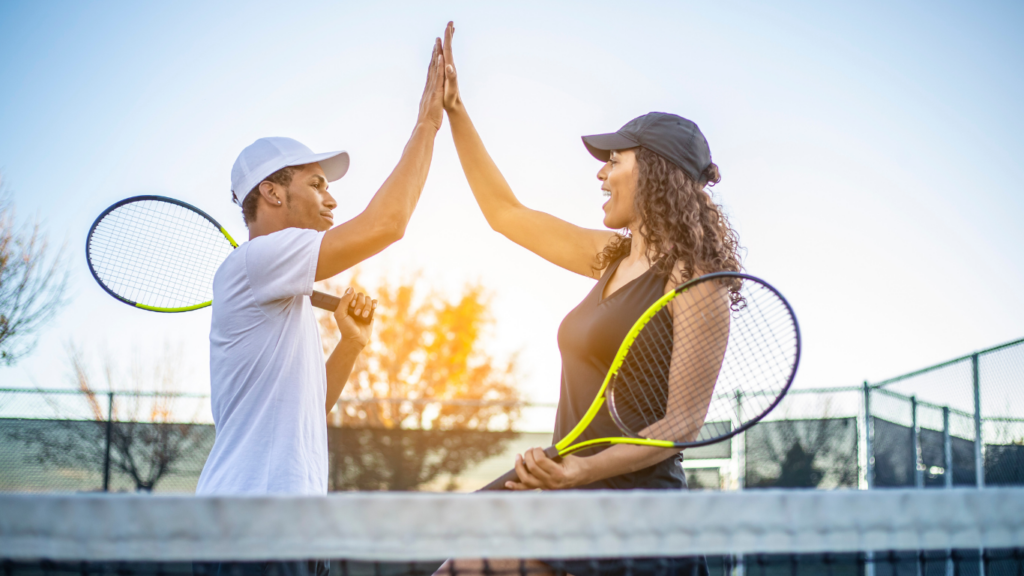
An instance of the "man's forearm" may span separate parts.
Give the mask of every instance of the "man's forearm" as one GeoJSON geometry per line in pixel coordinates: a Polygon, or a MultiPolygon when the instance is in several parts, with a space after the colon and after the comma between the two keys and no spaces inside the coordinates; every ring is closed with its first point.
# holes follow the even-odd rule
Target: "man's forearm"
{"type": "Polygon", "coordinates": [[[326,363],[327,388],[325,411],[329,414],[337,402],[351,374],[356,358],[362,350],[362,346],[355,344],[347,343],[343,340],[334,350],[326,363]]]}
{"type": "Polygon", "coordinates": [[[333,228],[327,232],[321,244],[315,279],[319,281],[333,276],[380,252],[403,237],[405,230],[422,191],[429,169],[437,130],[429,124],[420,123],[416,126],[397,166],[372,199],[364,211],[351,220],[333,228]]]}

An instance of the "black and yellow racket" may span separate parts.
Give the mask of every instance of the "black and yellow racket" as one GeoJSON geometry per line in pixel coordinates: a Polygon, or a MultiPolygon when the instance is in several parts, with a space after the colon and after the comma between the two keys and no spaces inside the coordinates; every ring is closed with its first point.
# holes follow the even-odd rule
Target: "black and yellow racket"
{"type": "MultiPolygon", "coordinates": [[[[706,445],[725,440],[755,425],[777,405],[789,389],[798,367],[801,345],[799,327],[791,306],[775,288],[754,276],[725,272],[706,275],[682,284],[653,304],[637,321],[626,336],[593,403],[573,430],[544,453],[553,460],[586,448],[616,444],[630,444],[679,449],[706,445]],[[587,438],[586,429],[606,404],[623,437],[587,438]]],[[[503,490],[506,482],[519,480],[514,469],[481,490],[503,490]]]]}
{"type": "MultiPolygon", "coordinates": [[[[212,282],[217,269],[237,244],[226,230],[208,214],[185,202],[161,196],[143,195],[122,200],[107,208],[92,224],[86,241],[86,253],[89,269],[98,284],[115,299],[137,308],[159,312],[187,312],[212,305],[212,282]]],[[[333,312],[341,300],[337,297],[314,290],[311,299],[312,306],[333,312]]],[[[358,321],[368,323],[373,317],[372,310],[369,318],[352,315],[358,321]]]]}

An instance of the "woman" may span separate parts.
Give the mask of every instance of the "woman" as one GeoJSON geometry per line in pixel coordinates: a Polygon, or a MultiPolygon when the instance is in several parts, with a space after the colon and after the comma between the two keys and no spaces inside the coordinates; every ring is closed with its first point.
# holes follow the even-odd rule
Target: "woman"
{"type": "MultiPolygon", "coordinates": [[[[740,271],[738,238],[722,211],[703,188],[720,182],[717,166],[712,161],[707,143],[695,123],[671,114],[653,113],[634,119],[616,133],[583,137],[588,151],[604,163],[597,176],[605,196],[603,230],[586,229],[521,205],[486,150],[460,97],[451,44],[454,28],[450,22],[445,34],[444,53],[446,78],[444,101],[458,155],[476,200],[492,228],[543,258],[570,271],[599,280],[592,291],[564,319],[557,334],[563,363],[561,389],[554,436],[556,442],[572,429],[590,406],[627,331],[645,310],[669,290],[690,279],[716,271],[740,271]]],[[[600,450],[569,455],[556,462],[537,447],[516,457],[515,466],[520,481],[506,483],[508,489],[682,489],[686,485],[678,451],[635,445],[617,445],[600,450]]],[[[602,411],[579,440],[622,435],[606,411],[602,411]]],[[[678,571],[698,573],[698,563],[677,565],[678,571]]],[[[567,572],[576,573],[572,566],[562,566],[567,572]]]]}

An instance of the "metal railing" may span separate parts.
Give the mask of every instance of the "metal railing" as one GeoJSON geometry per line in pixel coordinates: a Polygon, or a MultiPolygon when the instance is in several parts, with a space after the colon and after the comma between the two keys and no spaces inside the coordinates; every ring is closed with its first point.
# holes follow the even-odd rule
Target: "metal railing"
{"type": "MultiPolygon", "coordinates": [[[[859,488],[1024,485],[1024,338],[882,381],[846,387],[794,389],[761,424],[721,444],[684,451],[684,465],[692,486],[716,489],[775,487],[859,488]]],[[[202,394],[119,391],[87,392],[65,389],[4,389],[0,389],[0,491],[91,490],[192,490],[214,439],[209,397],[202,394]],[[154,460],[164,468],[155,472],[138,463],[154,460]]],[[[510,459],[518,436],[544,443],[550,430],[556,405],[467,399],[341,398],[337,414],[348,408],[379,403],[421,410],[457,407],[461,410],[495,408],[517,411],[514,429],[441,430],[376,430],[338,418],[332,425],[332,467],[355,466],[385,457],[367,452],[353,453],[353,442],[362,450],[387,452],[401,442],[446,461],[446,474],[468,474],[486,458],[510,459]],[[434,446],[448,443],[474,455],[463,459],[434,446]]],[[[415,486],[408,478],[397,484],[378,478],[372,486],[415,486]]],[[[362,487],[348,476],[337,487],[362,487]]]]}

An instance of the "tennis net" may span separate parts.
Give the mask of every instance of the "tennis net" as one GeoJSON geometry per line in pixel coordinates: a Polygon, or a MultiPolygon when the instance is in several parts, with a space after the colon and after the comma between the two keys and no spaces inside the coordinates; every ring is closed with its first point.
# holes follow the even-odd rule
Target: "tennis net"
{"type": "Polygon", "coordinates": [[[1024,576],[1024,489],[989,489],[838,491],[753,491],[734,493],[638,491],[493,494],[345,493],[319,497],[201,497],[150,495],[0,495],[0,572],[4,575],[188,574],[222,576],[258,574],[356,576],[426,576],[438,569],[447,574],[536,574],[615,575],[762,576],[820,574],[846,576],[1024,576]],[[306,562],[310,559],[330,559],[329,564],[306,562]]]}

